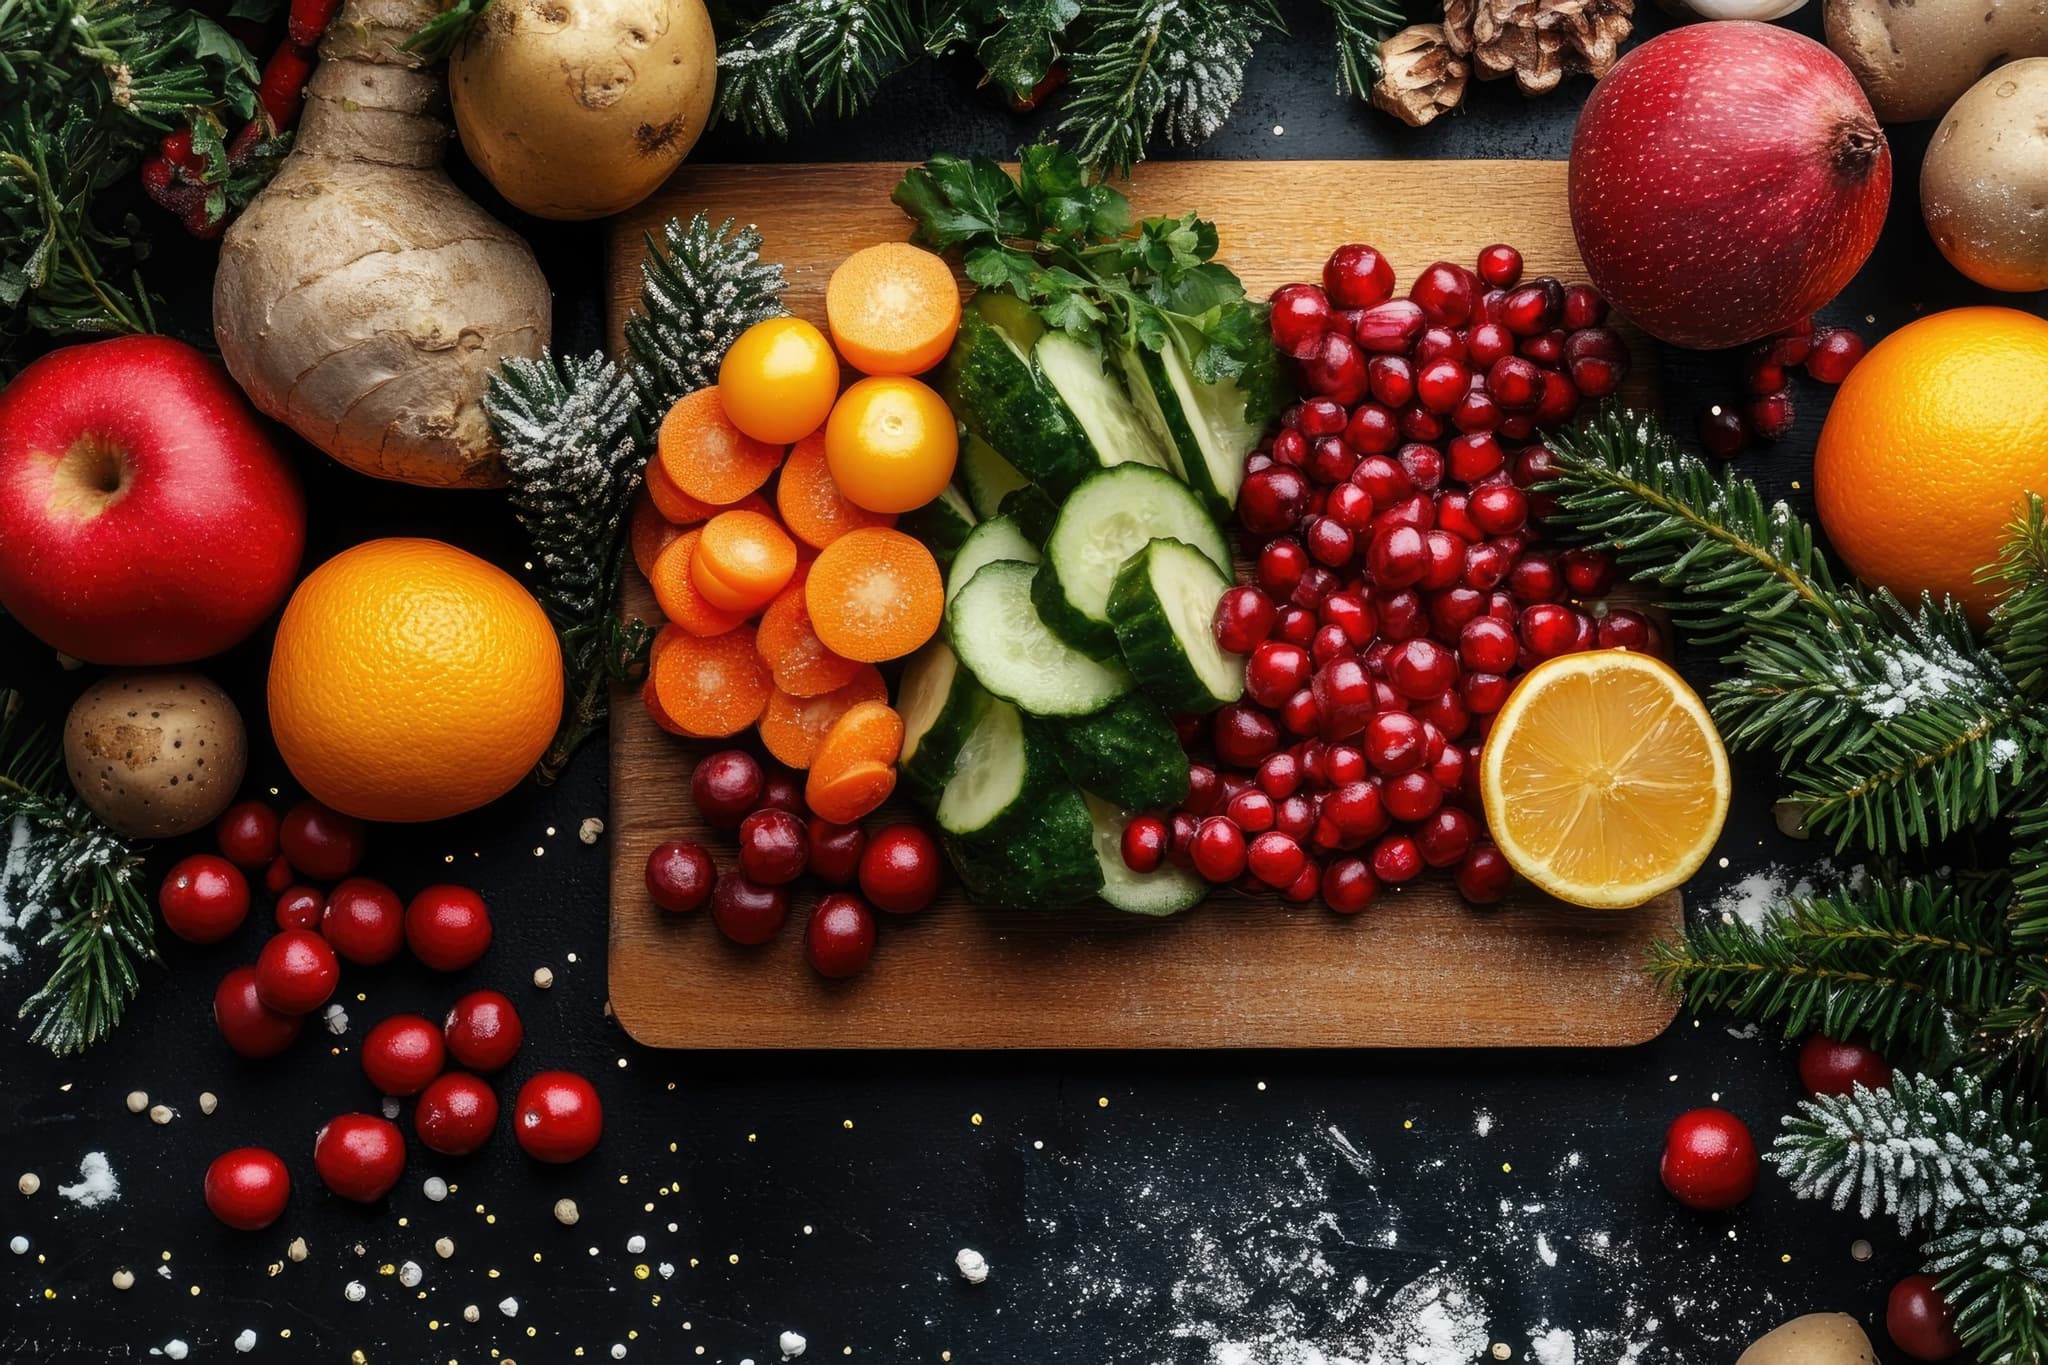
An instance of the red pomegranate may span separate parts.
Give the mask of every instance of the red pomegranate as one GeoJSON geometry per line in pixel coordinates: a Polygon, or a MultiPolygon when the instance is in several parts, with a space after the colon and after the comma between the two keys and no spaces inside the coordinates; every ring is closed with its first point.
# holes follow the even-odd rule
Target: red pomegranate
{"type": "Polygon", "coordinates": [[[1570,212],[1579,250],[1598,289],[1647,331],[1668,343],[1698,349],[1728,348],[1781,332],[1832,300],[1867,259],[1884,223],[1892,176],[1889,147],[1851,71],[1826,46],[1793,32],[1756,21],[1694,24],[1661,34],[1627,54],[1593,90],[1577,123],[1569,164],[1570,212]]]}

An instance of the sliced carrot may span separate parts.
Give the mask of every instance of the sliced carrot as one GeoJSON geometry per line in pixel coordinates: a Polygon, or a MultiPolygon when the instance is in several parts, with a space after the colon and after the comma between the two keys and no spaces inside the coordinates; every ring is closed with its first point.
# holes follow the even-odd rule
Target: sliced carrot
{"type": "Polygon", "coordinates": [[[661,705],[651,674],[642,686],[642,696],[643,702],[650,716],[660,728],[671,734],[684,737],[692,737],[672,719],[661,705]]]}
{"type": "Polygon", "coordinates": [[[877,662],[909,654],[927,642],[938,629],[944,606],[943,582],[931,553],[916,539],[889,528],[866,528],[845,533],[822,551],[806,579],[806,606],[816,633],[827,648],[844,657],[864,662],[877,662]]]}
{"type": "Polygon", "coordinates": [[[800,565],[795,577],[762,614],[757,633],[757,645],[771,669],[778,689],[798,698],[819,696],[847,686],[865,666],[835,654],[825,647],[813,628],[805,604],[804,583],[808,567],[800,565]]]}
{"type": "Polygon", "coordinates": [[[680,528],[665,519],[645,486],[633,498],[629,518],[629,540],[634,563],[644,577],[651,575],[653,565],[660,552],[682,534],[680,528]]]}
{"type": "Polygon", "coordinates": [[[720,510],[717,506],[703,502],[681,491],[662,466],[658,455],[649,460],[644,477],[644,488],[661,517],[674,525],[685,526],[701,523],[720,510]]]}
{"type": "Polygon", "coordinates": [[[735,510],[720,513],[704,525],[691,566],[692,581],[706,600],[723,609],[750,613],[766,605],[788,584],[796,569],[795,545],[774,517],[753,511],[735,510]]]}
{"type": "Polygon", "coordinates": [[[938,255],[905,242],[886,242],[855,251],[832,273],[825,293],[828,324],[835,347],[846,362],[867,375],[913,375],[931,369],[946,356],[962,319],[960,289],[950,269],[938,255]]]}
{"type": "Polygon", "coordinates": [[[691,569],[702,531],[693,529],[682,533],[659,554],[649,575],[649,581],[661,610],[670,622],[692,636],[715,636],[732,630],[744,621],[745,613],[727,611],[712,604],[694,586],[691,569]]]}
{"type": "Polygon", "coordinates": [[[784,524],[795,537],[810,546],[821,550],[848,531],[868,527],[887,527],[895,525],[896,515],[868,511],[846,498],[833,481],[826,459],[824,434],[818,431],[793,445],[778,480],[776,502],[784,524]]]}
{"type": "Polygon", "coordinates": [[[900,754],[905,726],[900,716],[883,700],[866,700],[848,708],[831,726],[821,740],[813,758],[813,768],[837,769],[861,762],[895,763],[900,754]]]}
{"type": "Polygon", "coordinates": [[[806,784],[805,801],[814,815],[836,824],[855,824],[879,807],[893,791],[896,781],[896,771],[893,765],[861,761],[828,776],[822,776],[815,766],[806,784]]]}
{"type": "Polygon", "coordinates": [[[775,758],[793,769],[807,769],[826,733],[851,707],[864,702],[886,702],[888,685],[873,665],[859,665],[855,680],[838,690],[806,698],[794,696],[778,688],[771,696],[757,727],[764,745],[775,758]]]}
{"type": "Polygon", "coordinates": [[[671,408],[661,424],[657,440],[657,461],[678,490],[690,497],[714,505],[732,504],[762,486],[783,460],[784,448],[749,438],[729,421],[714,386],[686,395],[671,408]]]}
{"type": "Polygon", "coordinates": [[[660,706],[683,731],[701,737],[725,737],[739,732],[759,720],[773,691],[768,670],[757,654],[753,629],[743,626],[713,637],[680,637],[662,650],[651,671],[660,706]]]}

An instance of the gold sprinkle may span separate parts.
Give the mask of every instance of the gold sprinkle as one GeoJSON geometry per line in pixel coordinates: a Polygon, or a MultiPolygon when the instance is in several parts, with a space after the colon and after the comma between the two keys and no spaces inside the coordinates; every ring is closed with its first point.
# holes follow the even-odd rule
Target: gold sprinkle
{"type": "Polygon", "coordinates": [[[367,1358],[364,1352],[360,1349],[354,1349],[350,1355],[350,1360],[353,1365],[366,1365],[367,1358]]]}
{"type": "Polygon", "coordinates": [[[1405,1130],[1412,1130],[1414,1126],[1414,1123],[1412,1119],[1404,1120],[1402,1125],[1405,1130]]]}
{"type": "Polygon", "coordinates": [[[1790,1253],[1781,1255],[1781,1263],[1785,1264],[1789,1264],[1792,1259],[1790,1253]]]}
{"type": "Polygon", "coordinates": [[[655,1210],[655,1205],[651,1200],[643,1205],[643,1212],[651,1213],[655,1210]]]}
{"type": "Polygon", "coordinates": [[[487,1270],[487,1277],[495,1279],[500,1277],[500,1271],[496,1268],[491,1268],[487,1270]]]}
{"type": "Polygon", "coordinates": [[[854,1121],[849,1118],[844,1120],[843,1121],[843,1128],[847,1130],[852,1130],[854,1127],[854,1121]]]}
{"type": "Polygon", "coordinates": [[[750,1132],[747,1136],[747,1142],[751,1144],[757,1142],[757,1134],[750,1132]]]}
{"type": "Polygon", "coordinates": [[[395,1274],[396,1270],[396,1266],[390,1262],[379,1265],[377,1273],[381,1275],[388,1276],[395,1274]]]}
{"type": "Polygon", "coordinates": [[[669,1147],[669,1151],[673,1154],[678,1151],[678,1144],[672,1141],[669,1147]]]}
{"type": "Polygon", "coordinates": [[[970,1115],[970,1123],[975,1126],[981,1126],[984,1121],[983,1114],[976,1112],[970,1115]]]}
{"type": "Polygon", "coordinates": [[[172,1253],[168,1250],[166,1250],[161,1253],[161,1259],[165,1262],[169,1262],[172,1258],[172,1253]]]}
{"type": "Polygon", "coordinates": [[[731,1253],[728,1259],[730,1264],[737,1265],[740,1259],[738,1253],[731,1253]]]}
{"type": "Polygon", "coordinates": [[[485,1216],[486,1225],[494,1225],[496,1221],[495,1214],[490,1214],[485,1216]]]}
{"type": "Polygon", "coordinates": [[[49,1301],[54,1301],[57,1297],[56,1291],[52,1288],[45,1288],[43,1291],[43,1297],[49,1301]]]}
{"type": "Polygon", "coordinates": [[[1506,1343],[1493,1343],[1490,1353],[1493,1359],[1500,1361],[1508,1361],[1512,1355],[1512,1348],[1506,1343]]]}
{"type": "Polygon", "coordinates": [[[402,1216],[397,1219],[397,1225],[402,1228],[409,1226],[409,1218],[402,1216]]]}
{"type": "Polygon", "coordinates": [[[280,1338],[288,1340],[291,1338],[291,1329],[287,1327],[280,1330],[280,1338]]]}
{"type": "Polygon", "coordinates": [[[428,1326],[430,1331],[437,1331],[441,1325],[437,1319],[429,1319],[428,1326]]]}
{"type": "Polygon", "coordinates": [[[1102,1096],[1098,1098],[1098,1107],[1105,1109],[1109,1106],[1109,1100],[1107,1096],[1102,1096]]]}
{"type": "Polygon", "coordinates": [[[135,1282],[135,1277],[132,1271],[122,1267],[116,1271],[112,1277],[112,1284],[118,1290],[125,1291],[132,1288],[135,1282]]]}
{"type": "Polygon", "coordinates": [[[189,1294],[193,1297],[198,1297],[202,1291],[199,1285],[194,1284],[189,1287],[189,1294]]]}
{"type": "Polygon", "coordinates": [[[537,1251],[533,1255],[533,1259],[535,1263],[540,1263],[542,1260],[542,1253],[537,1251]]]}
{"type": "Polygon", "coordinates": [[[645,1280],[649,1278],[651,1271],[649,1267],[645,1264],[636,1264],[633,1269],[633,1273],[636,1279],[645,1280]]]}
{"type": "Polygon", "coordinates": [[[618,1183],[622,1185],[622,1186],[628,1184],[630,1178],[628,1174],[622,1173],[618,1179],[618,1183]]]}
{"type": "Polygon", "coordinates": [[[1512,1173],[1512,1167],[1511,1163],[1504,1162],[1502,1165],[1502,1169],[1504,1173],[1512,1173]]]}
{"type": "MultiPolygon", "coordinates": [[[[692,1256],[687,1263],[691,1268],[695,1268],[699,1266],[699,1260],[692,1256]]],[[[688,1324],[684,1324],[687,1330],[688,1324]]]]}

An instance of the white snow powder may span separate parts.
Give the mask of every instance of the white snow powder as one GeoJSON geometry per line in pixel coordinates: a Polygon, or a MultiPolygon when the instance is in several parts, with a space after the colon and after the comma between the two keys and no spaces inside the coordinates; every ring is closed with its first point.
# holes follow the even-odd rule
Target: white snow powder
{"type": "Polygon", "coordinates": [[[807,1348],[807,1339],[799,1333],[792,1331],[785,1331],[780,1334],[778,1345],[785,1360],[801,1356],[807,1348]]]}
{"type": "Polygon", "coordinates": [[[239,1353],[247,1353],[253,1350],[258,1340],[256,1332],[252,1329],[244,1328],[233,1341],[234,1349],[239,1353]]]}
{"type": "Polygon", "coordinates": [[[80,1181],[73,1185],[59,1185],[58,1194],[85,1208],[93,1208],[118,1200],[120,1192],[119,1182],[103,1152],[90,1152],[80,1162],[80,1181]]]}
{"type": "Polygon", "coordinates": [[[2001,774],[2007,771],[2020,754],[2020,744],[2010,737],[2000,737],[1993,740],[1990,746],[1990,764],[1993,772],[2001,774]]]}
{"type": "Polygon", "coordinates": [[[1553,1267],[1557,1264],[1558,1256],[1547,1235],[1543,1233],[1538,1233],[1535,1239],[1535,1245],[1538,1257],[1546,1267],[1553,1267]]]}
{"type": "Polygon", "coordinates": [[[508,1296],[498,1304],[499,1311],[506,1317],[514,1317],[518,1314],[520,1305],[516,1297],[508,1296]]]}
{"type": "Polygon", "coordinates": [[[647,1244],[644,1236],[636,1234],[629,1237],[626,1243],[626,1249],[629,1254],[637,1255],[644,1252],[647,1244]]]}
{"type": "Polygon", "coordinates": [[[25,1255],[31,1246],[27,1237],[17,1234],[10,1239],[9,1248],[14,1255],[25,1255]]]}
{"type": "Polygon", "coordinates": [[[325,1026],[331,1034],[338,1036],[346,1033],[349,1026],[349,1016],[341,1004],[329,1004],[322,1015],[325,1026]]]}
{"type": "Polygon", "coordinates": [[[0,863],[0,969],[22,958],[22,946],[30,937],[26,932],[44,907],[26,897],[26,889],[23,885],[27,870],[27,854],[32,831],[26,817],[16,816],[10,823],[7,849],[0,863]],[[17,887],[23,892],[18,903],[15,894],[17,887]]]}
{"type": "Polygon", "coordinates": [[[1549,1328],[1532,1340],[1532,1350],[1538,1365],[1576,1365],[1577,1355],[1575,1338],[1572,1332],[1561,1328],[1549,1328]]]}
{"type": "Polygon", "coordinates": [[[969,1248],[963,1248],[957,1254],[955,1260],[956,1268],[963,1279],[970,1284],[979,1285],[986,1281],[990,1272],[989,1264],[979,1251],[969,1248]]]}
{"type": "Polygon", "coordinates": [[[189,1350],[188,1344],[181,1339],[174,1338],[166,1343],[161,1349],[161,1354],[169,1359],[176,1361],[182,1361],[187,1357],[189,1350]]]}
{"type": "Polygon", "coordinates": [[[1482,1137],[1488,1136],[1492,1130],[1494,1123],[1494,1116],[1486,1110],[1480,1110],[1475,1112],[1473,1130],[1476,1135],[1482,1137]]]}

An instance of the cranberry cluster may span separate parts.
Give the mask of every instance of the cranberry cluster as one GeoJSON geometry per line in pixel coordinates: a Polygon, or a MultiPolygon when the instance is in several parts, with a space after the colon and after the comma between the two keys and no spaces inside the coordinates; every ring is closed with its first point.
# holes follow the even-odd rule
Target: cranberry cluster
{"type": "Polygon", "coordinates": [[[1209,717],[1184,721],[1182,737],[1198,760],[1181,810],[1133,819],[1123,835],[1124,861],[1142,873],[1173,857],[1212,882],[1274,889],[1296,903],[1320,896],[1338,913],[1362,912],[1385,885],[1409,882],[1428,868],[1454,869],[1459,891],[1474,905],[1500,900],[1512,879],[1504,857],[1486,840],[1476,778],[1480,748],[1518,673],[1544,658],[1597,647],[1657,648],[1657,628],[1638,611],[1593,605],[1613,588],[1614,565],[1604,552],[1544,547],[1531,519],[1542,510],[1527,490],[1552,467],[1538,433],[1572,418],[1583,400],[1614,394],[1627,374],[1628,354],[1597,291],[1544,276],[1524,284],[1521,253],[1506,244],[1486,247],[1473,270],[1437,261],[1397,300],[1391,264],[1372,246],[1345,245],[1327,260],[1322,285],[1288,284],[1272,296],[1271,327],[1276,347],[1296,361],[1303,394],[1264,447],[1249,455],[1237,513],[1254,573],[1219,602],[1214,629],[1224,649],[1246,655],[1246,697],[1209,717]]]}
{"type": "Polygon", "coordinates": [[[1811,379],[1830,386],[1841,384],[1868,349],[1860,335],[1846,327],[1815,328],[1810,317],[1781,333],[1742,350],[1742,378],[1748,397],[1740,404],[1711,404],[1700,414],[1699,427],[1702,445],[1715,457],[1730,460],[1755,441],[1776,441],[1789,433],[1795,416],[1790,387],[1790,372],[1803,368],[1811,379]]]}

